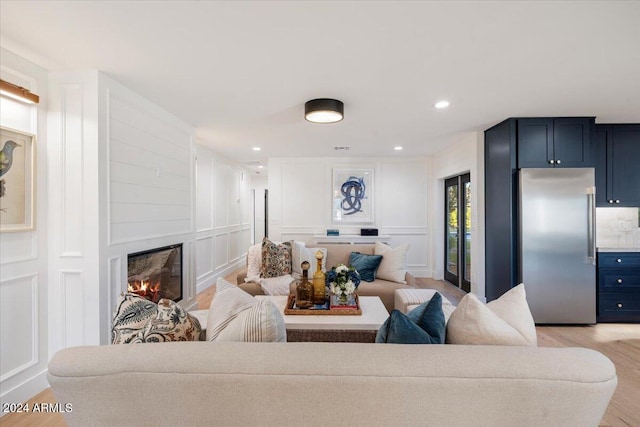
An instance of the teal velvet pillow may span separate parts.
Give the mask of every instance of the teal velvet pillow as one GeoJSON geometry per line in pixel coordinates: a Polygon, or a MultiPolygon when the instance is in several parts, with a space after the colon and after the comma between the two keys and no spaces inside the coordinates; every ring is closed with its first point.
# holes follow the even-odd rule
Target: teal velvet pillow
{"type": "Polygon", "coordinates": [[[360,275],[361,280],[371,282],[375,280],[377,270],[382,260],[382,255],[372,255],[362,254],[358,252],[352,252],[349,258],[349,264],[355,268],[360,275]]]}
{"type": "Polygon", "coordinates": [[[390,316],[385,322],[379,330],[376,337],[376,343],[417,344],[445,344],[445,320],[442,308],[442,298],[439,293],[435,293],[431,300],[424,303],[412,310],[406,315],[397,310],[393,310],[390,316]]]}

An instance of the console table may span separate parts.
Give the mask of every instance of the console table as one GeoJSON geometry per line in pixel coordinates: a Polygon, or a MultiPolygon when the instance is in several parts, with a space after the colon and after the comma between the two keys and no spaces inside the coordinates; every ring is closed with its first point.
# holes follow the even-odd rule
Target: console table
{"type": "Polygon", "coordinates": [[[318,244],[325,243],[352,244],[373,243],[377,241],[384,243],[390,243],[391,239],[390,235],[369,236],[353,235],[343,235],[335,236],[317,235],[313,235],[314,241],[318,244]]]}

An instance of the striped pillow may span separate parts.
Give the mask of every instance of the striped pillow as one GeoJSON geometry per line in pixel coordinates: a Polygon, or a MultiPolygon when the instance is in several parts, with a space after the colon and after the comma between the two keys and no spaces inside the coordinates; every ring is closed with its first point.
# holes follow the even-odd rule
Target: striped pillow
{"type": "Polygon", "coordinates": [[[232,321],[228,325],[217,337],[215,341],[250,342],[286,342],[286,331],[283,318],[278,309],[273,302],[266,300],[259,300],[256,304],[241,313],[232,321]]]}
{"type": "Polygon", "coordinates": [[[216,292],[209,308],[206,333],[208,341],[266,342],[271,341],[286,341],[286,334],[283,316],[272,302],[267,300],[258,300],[236,286],[219,277],[216,287],[216,292]]]}

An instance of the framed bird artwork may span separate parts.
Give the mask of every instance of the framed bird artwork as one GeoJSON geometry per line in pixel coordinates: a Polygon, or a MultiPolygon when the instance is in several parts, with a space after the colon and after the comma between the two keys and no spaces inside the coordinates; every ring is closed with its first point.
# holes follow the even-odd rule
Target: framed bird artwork
{"type": "Polygon", "coordinates": [[[0,126],[0,232],[33,230],[35,225],[35,135],[28,133],[0,126]]]}

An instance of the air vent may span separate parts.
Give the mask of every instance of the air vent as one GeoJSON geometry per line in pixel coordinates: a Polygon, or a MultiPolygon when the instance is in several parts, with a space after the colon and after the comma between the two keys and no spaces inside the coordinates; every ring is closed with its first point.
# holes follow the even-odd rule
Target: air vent
{"type": "Polygon", "coordinates": [[[346,146],[336,146],[335,145],[334,150],[339,151],[345,151],[349,150],[350,147],[346,146]]]}

